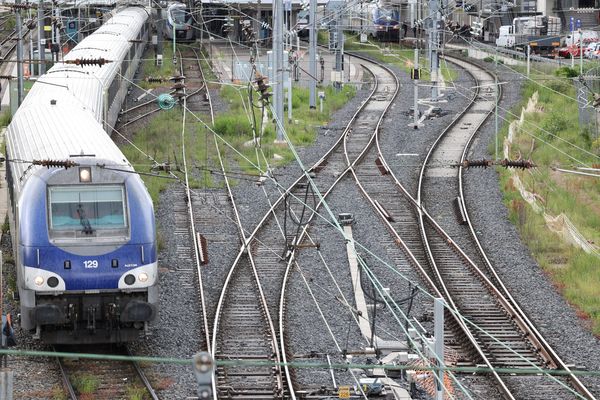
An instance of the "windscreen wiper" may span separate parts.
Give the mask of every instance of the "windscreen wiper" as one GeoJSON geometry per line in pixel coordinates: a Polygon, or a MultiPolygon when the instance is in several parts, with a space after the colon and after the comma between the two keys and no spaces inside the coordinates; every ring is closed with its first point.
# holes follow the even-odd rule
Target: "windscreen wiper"
{"type": "Polygon", "coordinates": [[[78,204],[77,212],[79,216],[80,220],[80,224],[84,227],[83,228],[82,232],[85,234],[93,234],[93,230],[89,221],[86,217],[85,212],[83,209],[82,204],[78,204]]]}

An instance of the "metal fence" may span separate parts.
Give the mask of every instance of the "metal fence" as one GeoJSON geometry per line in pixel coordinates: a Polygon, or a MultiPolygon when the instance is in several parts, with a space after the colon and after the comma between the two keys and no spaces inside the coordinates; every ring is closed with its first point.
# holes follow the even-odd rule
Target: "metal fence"
{"type": "Polygon", "coordinates": [[[595,99],[600,98],[600,67],[596,67],[589,70],[577,79],[575,79],[575,86],[577,90],[577,94],[579,113],[579,124],[580,128],[586,128],[590,130],[591,136],[595,139],[599,137],[600,119],[600,114],[598,110],[594,105],[595,99]]]}

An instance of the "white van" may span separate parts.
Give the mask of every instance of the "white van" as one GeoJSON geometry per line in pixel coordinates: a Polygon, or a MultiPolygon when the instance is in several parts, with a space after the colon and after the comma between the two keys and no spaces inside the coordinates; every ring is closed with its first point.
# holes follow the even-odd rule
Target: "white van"
{"type": "Polygon", "coordinates": [[[585,31],[581,31],[581,35],[579,32],[572,32],[566,36],[565,42],[565,46],[570,46],[575,44],[579,44],[580,38],[583,39],[583,43],[600,42],[600,37],[599,32],[595,31],[587,30],[583,30],[585,31]]]}

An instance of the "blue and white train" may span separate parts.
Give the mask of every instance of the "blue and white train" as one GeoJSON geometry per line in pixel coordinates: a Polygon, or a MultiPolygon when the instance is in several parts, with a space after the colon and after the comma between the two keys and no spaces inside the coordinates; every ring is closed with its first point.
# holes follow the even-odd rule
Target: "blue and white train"
{"type": "Polygon", "coordinates": [[[6,146],[11,232],[16,265],[22,328],[33,331],[44,342],[65,344],[133,341],[141,337],[157,313],[158,291],[157,252],[153,205],[144,183],[109,136],[148,39],[148,11],[142,7],[128,7],[114,10],[112,17],[94,33],[87,37],[35,83],[8,127],[6,146]],[[111,61],[103,65],[76,65],[67,62],[102,59],[111,61]]]}
{"type": "Polygon", "coordinates": [[[170,40],[175,36],[176,41],[193,41],[195,36],[193,26],[193,20],[192,15],[187,8],[185,4],[181,3],[170,3],[167,8],[167,15],[165,31],[164,33],[166,38],[170,40]]]}

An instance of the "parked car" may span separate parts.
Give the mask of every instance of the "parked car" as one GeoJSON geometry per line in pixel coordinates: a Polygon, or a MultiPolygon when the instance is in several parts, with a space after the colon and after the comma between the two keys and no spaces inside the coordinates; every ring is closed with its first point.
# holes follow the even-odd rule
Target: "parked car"
{"type": "Polygon", "coordinates": [[[590,59],[595,58],[595,54],[597,50],[600,50],[600,42],[595,42],[588,44],[584,51],[584,57],[590,59]]]}

